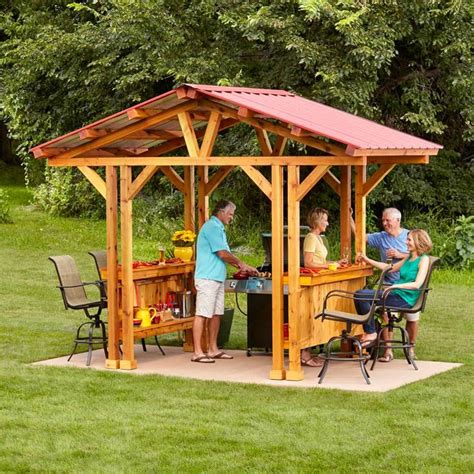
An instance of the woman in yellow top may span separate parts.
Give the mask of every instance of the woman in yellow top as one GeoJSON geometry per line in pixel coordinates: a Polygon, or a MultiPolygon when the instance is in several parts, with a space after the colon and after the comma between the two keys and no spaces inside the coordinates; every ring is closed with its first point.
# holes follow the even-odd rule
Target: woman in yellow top
{"type": "MultiPolygon", "coordinates": [[[[303,248],[304,254],[304,267],[311,269],[327,269],[330,263],[335,263],[326,261],[328,251],[321,236],[326,230],[329,224],[328,217],[328,210],[317,207],[310,211],[307,218],[307,222],[310,228],[310,232],[306,235],[303,248]]],[[[319,367],[323,364],[320,358],[312,358],[311,350],[308,348],[301,351],[301,359],[302,365],[313,367],[319,367]]],[[[341,259],[338,263],[348,262],[341,259]]]]}
{"type": "Polygon", "coordinates": [[[307,222],[310,228],[310,232],[306,235],[303,248],[304,254],[304,264],[305,268],[314,269],[327,269],[330,263],[347,263],[347,261],[343,259],[338,262],[329,262],[326,260],[328,251],[321,236],[321,234],[325,232],[329,224],[328,217],[328,210],[318,207],[311,210],[308,215],[307,222]]]}

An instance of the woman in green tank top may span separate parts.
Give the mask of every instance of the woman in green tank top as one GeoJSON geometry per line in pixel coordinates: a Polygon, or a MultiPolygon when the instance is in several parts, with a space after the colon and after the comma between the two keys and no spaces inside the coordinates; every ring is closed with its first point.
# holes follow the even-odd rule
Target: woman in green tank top
{"type": "MultiPolygon", "coordinates": [[[[391,287],[396,289],[390,292],[386,300],[386,305],[390,307],[399,308],[412,308],[416,302],[419,296],[419,289],[422,285],[427,275],[429,264],[429,259],[427,255],[432,250],[432,243],[430,238],[426,231],[419,229],[415,229],[409,232],[407,239],[407,246],[410,253],[407,257],[393,265],[391,271],[400,271],[400,277],[391,287]]],[[[370,309],[370,301],[367,301],[368,297],[373,297],[374,291],[365,289],[356,292],[356,298],[355,303],[358,314],[366,314],[370,309]],[[357,300],[357,295],[364,299],[357,300]]],[[[365,333],[362,339],[363,345],[368,345],[376,339],[375,321],[371,321],[364,326],[365,333]]],[[[418,330],[418,321],[407,321],[407,330],[410,338],[410,342],[415,343],[418,330]]],[[[359,259],[383,271],[389,264],[373,260],[364,255],[359,255],[359,259]]],[[[391,348],[387,348],[383,356],[379,360],[383,362],[390,362],[393,358],[393,353],[391,348]]]]}

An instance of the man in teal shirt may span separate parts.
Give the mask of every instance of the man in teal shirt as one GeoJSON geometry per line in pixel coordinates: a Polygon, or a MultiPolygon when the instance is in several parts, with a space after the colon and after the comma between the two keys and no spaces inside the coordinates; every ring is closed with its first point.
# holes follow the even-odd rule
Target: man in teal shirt
{"type": "Polygon", "coordinates": [[[198,235],[196,252],[197,252],[195,275],[195,286],[197,291],[196,314],[193,324],[193,334],[194,352],[192,362],[209,363],[214,363],[216,359],[232,359],[233,357],[218,349],[217,340],[220,324],[220,318],[224,313],[224,284],[226,277],[226,262],[237,268],[250,274],[257,274],[257,270],[241,261],[231,253],[228,245],[224,227],[232,221],[236,207],[231,201],[222,200],[216,203],[212,216],[202,227],[198,235]],[[208,330],[208,353],[204,354],[201,342],[206,319],[209,319],[208,330]]]}

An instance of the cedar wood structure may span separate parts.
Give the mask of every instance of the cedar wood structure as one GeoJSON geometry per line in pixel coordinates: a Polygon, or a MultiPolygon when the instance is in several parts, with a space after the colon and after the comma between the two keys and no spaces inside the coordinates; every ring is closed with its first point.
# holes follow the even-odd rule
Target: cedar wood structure
{"type": "Polygon", "coordinates": [[[297,323],[299,280],[299,251],[300,202],[320,180],[324,180],[340,198],[341,248],[351,248],[350,208],[355,207],[355,251],[365,251],[366,197],[397,164],[428,164],[430,155],[436,155],[441,146],[281,90],[272,90],[187,84],[31,149],[36,158],[47,159],[49,166],[76,166],[106,200],[107,218],[108,303],[109,323],[109,357],[105,365],[110,368],[131,369],[136,367],[133,332],[132,225],[132,203],[134,198],[158,170],[184,195],[184,221],[186,230],[200,227],[208,217],[209,196],[235,167],[240,167],[271,202],[272,222],[272,316],[273,358],[270,379],[301,379],[300,346],[292,343],[291,331],[298,331],[297,323]],[[217,134],[239,123],[245,123],[254,129],[261,151],[260,156],[213,156],[213,147],[217,134]],[[288,224],[289,294],[290,360],[289,370],[285,370],[283,344],[283,225],[285,216],[288,224]],[[123,356],[118,353],[119,332],[117,267],[118,263],[118,223],[119,215],[123,275],[121,292],[123,356]],[[287,156],[284,148],[289,139],[307,146],[308,156],[287,156]],[[313,168],[303,181],[299,178],[302,165],[313,168]],[[188,156],[169,156],[170,152],[185,147],[188,156]],[[373,163],[379,166],[369,177],[366,168],[373,163]],[[265,166],[271,168],[270,180],[260,170],[265,166]],[[105,180],[95,171],[97,167],[105,167],[105,180]],[[131,167],[141,167],[139,174],[133,180],[131,167]],[[287,174],[287,185],[285,190],[283,176],[284,167],[287,174]],[[184,167],[182,176],[173,167],[184,167]],[[339,167],[339,179],[332,171],[339,167]],[[354,194],[352,198],[352,177],[354,173],[354,194]],[[284,208],[284,192],[288,194],[284,208]],[[197,203],[195,185],[197,181],[197,203]]]}

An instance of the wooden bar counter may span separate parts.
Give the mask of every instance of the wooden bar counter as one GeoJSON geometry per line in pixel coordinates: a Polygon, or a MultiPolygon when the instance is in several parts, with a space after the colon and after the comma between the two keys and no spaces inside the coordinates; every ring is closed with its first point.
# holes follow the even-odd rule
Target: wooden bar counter
{"type": "MultiPolygon", "coordinates": [[[[168,292],[179,292],[193,289],[194,262],[185,263],[144,265],[133,268],[134,296],[134,307],[147,308],[166,302],[168,292]]],[[[191,332],[194,316],[164,321],[147,327],[133,326],[134,339],[140,339],[180,331],[185,331],[184,350],[192,350],[192,336],[191,332]]],[[[118,296],[119,306],[118,310],[119,320],[119,334],[122,341],[124,314],[121,306],[122,298],[122,270],[119,265],[118,272],[118,296]]],[[[107,281],[107,269],[101,269],[101,277],[107,281]]]]}
{"type": "MultiPolygon", "coordinates": [[[[301,380],[303,376],[300,360],[300,353],[302,349],[326,343],[332,337],[341,334],[342,330],[346,327],[345,323],[318,319],[313,319],[321,312],[325,296],[332,290],[340,290],[353,292],[365,286],[367,277],[373,274],[372,268],[365,265],[352,265],[346,268],[340,268],[336,270],[322,270],[316,275],[301,275],[299,281],[300,287],[298,291],[298,314],[293,318],[289,314],[289,324],[288,339],[284,340],[283,348],[289,349],[289,369],[286,374],[287,380],[301,380]]],[[[355,312],[353,301],[346,299],[334,298],[330,303],[330,307],[342,311],[355,312]]],[[[359,325],[353,325],[352,334],[362,334],[363,328],[359,325]]],[[[287,277],[284,277],[283,282],[287,283],[287,277]]]]}

